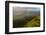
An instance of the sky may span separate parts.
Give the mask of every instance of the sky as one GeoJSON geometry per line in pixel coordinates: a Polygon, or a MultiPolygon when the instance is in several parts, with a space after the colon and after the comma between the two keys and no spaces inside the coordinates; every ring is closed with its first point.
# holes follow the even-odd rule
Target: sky
{"type": "Polygon", "coordinates": [[[25,13],[26,10],[27,13],[32,12],[39,12],[40,10],[40,8],[30,7],[13,7],[13,9],[14,13],[13,11],[14,15],[21,15],[25,13]]]}

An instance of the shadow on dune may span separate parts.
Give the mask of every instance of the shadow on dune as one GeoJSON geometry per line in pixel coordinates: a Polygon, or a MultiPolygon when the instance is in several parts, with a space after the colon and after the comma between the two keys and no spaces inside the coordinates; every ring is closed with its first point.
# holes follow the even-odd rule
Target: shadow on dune
{"type": "Polygon", "coordinates": [[[25,27],[23,26],[26,25],[26,23],[30,21],[32,18],[30,17],[24,17],[24,19],[17,20],[13,20],[13,28],[21,27],[25,27]]]}

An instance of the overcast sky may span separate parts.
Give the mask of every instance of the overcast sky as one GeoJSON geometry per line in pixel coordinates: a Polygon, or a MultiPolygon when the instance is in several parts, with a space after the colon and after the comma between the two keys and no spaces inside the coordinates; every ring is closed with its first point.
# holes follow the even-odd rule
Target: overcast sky
{"type": "Polygon", "coordinates": [[[20,15],[24,14],[25,10],[27,13],[32,12],[39,12],[40,10],[40,8],[30,7],[13,7],[13,9],[14,13],[13,11],[14,15],[20,15]]]}

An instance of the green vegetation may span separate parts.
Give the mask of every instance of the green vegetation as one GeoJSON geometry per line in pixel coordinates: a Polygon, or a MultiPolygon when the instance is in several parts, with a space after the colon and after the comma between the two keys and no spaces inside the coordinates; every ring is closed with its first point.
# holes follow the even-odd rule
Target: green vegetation
{"type": "Polygon", "coordinates": [[[35,16],[31,17],[24,17],[24,19],[20,20],[13,20],[13,25],[14,29],[16,27],[40,27],[40,16],[35,16]]]}
{"type": "Polygon", "coordinates": [[[33,19],[26,23],[27,24],[23,26],[26,27],[24,26],[28,27],[39,27],[40,25],[40,17],[39,16],[36,16],[32,17],[33,19]]]}

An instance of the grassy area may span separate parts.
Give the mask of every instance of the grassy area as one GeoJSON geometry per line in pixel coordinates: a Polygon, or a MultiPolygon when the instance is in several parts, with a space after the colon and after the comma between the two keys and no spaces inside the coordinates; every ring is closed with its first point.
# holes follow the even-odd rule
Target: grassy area
{"type": "Polygon", "coordinates": [[[27,24],[23,26],[26,27],[40,27],[40,17],[39,16],[36,16],[32,17],[33,19],[26,23],[27,24]]]}
{"type": "Polygon", "coordinates": [[[24,17],[24,19],[22,20],[14,20],[13,23],[13,27],[40,27],[40,16],[34,16],[32,17],[24,17]]]}

